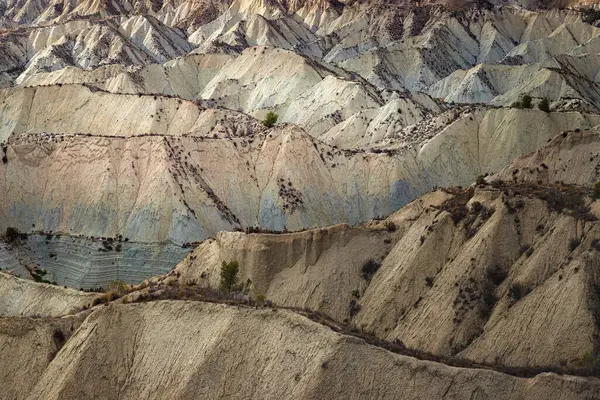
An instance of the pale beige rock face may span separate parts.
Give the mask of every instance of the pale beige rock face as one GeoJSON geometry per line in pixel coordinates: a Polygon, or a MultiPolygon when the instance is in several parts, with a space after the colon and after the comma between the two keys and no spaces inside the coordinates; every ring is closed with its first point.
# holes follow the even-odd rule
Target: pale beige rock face
{"type": "Polygon", "coordinates": [[[600,132],[597,128],[591,131],[571,132],[555,137],[551,142],[532,153],[523,155],[517,158],[509,165],[491,179],[499,178],[508,181],[514,180],[521,181],[541,182],[551,183],[560,182],[583,185],[591,185],[600,180],[600,132]]]}
{"type": "Polygon", "coordinates": [[[29,280],[20,279],[0,271],[0,317],[22,316],[29,317],[37,316],[52,317],[61,316],[91,304],[96,295],[92,293],[86,293],[71,289],[65,289],[53,285],[41,283],[36,283],[29,280]]]}
{"type": "Polygon", "coordinates": [[[583,103],[581,107],[597,111],[599,93],[596,86],[583,83],[583,81],[598,82],[598,64],[599,58],[592,54],[583,53],[577,56],[563,55],[536,63],[515,65],[480,64],[468,70],[459,70],[444,79],[439,81],[430,87],[429,94],[437,98],[444,98],[446,102],[471,103],[489,103],[500,106],[508,106],[517,101],[525,94],[540,99],[545,97],[553,104],[558,105],[563,98],[578,99],[583,103]],[[582,81],[572,79],[573,75],[581,77],[582,81]]]}
{"type": "Polygon", "coordinates": [[[204,397],[219,398],[337,398],[418,399],[445,398],[460,399],[475,396],[497,399],[539,398],[562,399],[598,398],[600,384],[597,380],[543,374],[531,379],[517,378],[491,371],[455,368],[397,355],[366,344],[360,340],[335,333],[329,329],[288,311],[252,310],[207,303],[162,301],[154,303],[103,307],[90,315],[44,371],[39,381],[26,399],[78,399],[84,397],[170,398],[175,399],[204,397]]]}
{"type": "Polygon", "coordinates": [[[600,73],[600,29],[584,22],[578,10],[540,10],[541,6],[576,6],[571,1],[493,0],[504,7],[465,7],[462,1],[447,1],[450,11],[428,0],[415,7],[406,0],[333,1],[325,0],[189,0],[77,1],[7,0],[0,7],[0,230],[15,227],[31,236],[0,248],[0,268],[26,276],[31,265],[49,270],[47,278],[76,287],[104,286],[116,279],[135,282],[155,274],[151,284],[175,283],[219,287],[221,262],[239,261],[248,296],[264,295],[276,307],[263,309],[189,301],[156,301],[124,305],[137,294],[72,315],[91,304],[97,295],[33,282],[0,273],[0,399],[163,398],[282,399],[600,399],[600,379],[546,374],[525,379],[487,369],[463,368],[401,356],[335,331],[337,323],[439,357],[454,357],[502,367],[579,367],[599,355],[600,296],[600,201],[590,199],[590,185],[600,180],[600,73]],[[512,184],[430,192],[435,187],[468,186],[484,173],[512,184]],[[301,316],[305,307],[338,321],[331,326],[301,316]],[[203,241],[171,273],[160,275],[184,255],[187,243],[203,241]],[[270,110],[279,114],[278,126],[268,129],[260,122],[270,110]],[[534,98],[532,110],[510,106],[526,93],[534,98]],[[231,232],[254,226],[291,234],[231,232]],[[588,187],[562,187],[566,194],[546,186],[557,181],[588,187]],[[367,278],[362,268],[370,259],[379,269],[367,278]],[[537,109],[543,97],[549,100],[551,113],[537,109]]]}
{"type": "Polygon", "coordinates": [[[385,221],[351,229],[344,226],[284,235],[262,234],[220,233],[216,239],[204,242],[173,271],[182,283],[194,282],[218,288],[220,266],[223,261],[238,261],[241,265],[240,282],[251,281],[250,294],[264,294],[276,304],[318,310],[341,322],[347,322],[389,341],[399,340],[409,347],[443,355],[456,355],[477,361],[514,366],[556,365],[560,363],[575,364],[597,346],[596,314],[600,305],[595,289],[600,255],[591,245],[600,235],[600,225],[594,221],[584,221],[548,210],[545,201],[521,196],[507,197],[498,190],[477,190],[467,207],[479,202],[484,210],[495,209],[489,218],[474,212],[456,225],[449,213],[437,208],[452,195],[438,191],[413,202],[385,221]],[[371,281],[365,281],[360,270],[369,257],[382,263],[371,281]],[[394,222],[395,232],[389,232],[385,227],[394,222]],[[572,249],[570,243],[576,238],[580,243],[572,249]],[[513,294],[519,285],[523,294],[513,294]]]}
{"type": "Polygon", "coordinates": [[[283,126],[267,131],[260,123],[243,114],[216,109],[205,109],[189,101],[159,96],[117,95],[69,85],[5,90],[1,112],[5,123],[0,132],[7,139],[6,154],[9,162],[0,166],[6,172],[0,180],[3,218],[0,227],[15,226],[27,232],[33,224],[42,230],[100,237],[121,235],[135,241],[184,243],[203,239],[221,230],[257,225],[279,230],[285,228],[293,230],[347,222],[354,224],[391,212],[436,185],[469,184],[477,175],[499,170],[520,154],[533,151],[563,130],[586,129],[600,122],[596,115],[574,112],[549,114],[535,110],[467,110],[437,127],[425,143],[417,130],[410,146],[391,154],[341,150],[319,142],[297,127],[283,126]]]}
{"type": "Polygon", "coordinates": [[[563,362],[574,362],[579,359],[575,354],[584,355],[583,349],[592,354],[595,342],[596,323],[593,310],[598,310],[598,299],[594,297],[592,291],[598,281],[598,259],[587,253],[565,266],[565,271],[559,271],[546,280],[529,295],[507,311],[505,317],[492,316],[483,335],[475,340],[461,355],[470,359],[475,359],[490,363],[500,363],[504,365],[549,365],[559,360],[563,362]],[[545,354],[539,351],[540,348],[552,349],[552,354],[545,354]],[[525,309],[534,310],[534,313],[524,312],[525,309]],[[549,330],[558,333],[548,335],[549,330]]]}
{"type": "Polygon", "coordinates": [[[362,292],[367,284],[362,281],[360,268],[369,258],[382,259],[391,247],[391,239],[395,235],[384,230],[352,229],[344,225],[329,228],[283,235],[228,233],[223,232],[218,234],[216,239],[205,241],[186,258],[174,271],[179,272],[183,283],[194,281],[202,285],[218,287],[220,279],[220,267],[222,262],[237,261],[243,266],[240,275],[240,282],[251,281],[252,293],[261,294],[278,304],[285,304],[289,306],[319,310],[341,321],[348,318],[348,305],[353,298],[352,291],[362,292]]]}
{"type": "Polygon", "coordinates": [[[0,366],[0,381],[2,385],[2,391],[0,391],[0,400],[21,400],[27,397],[47,367],[63,345],[84,320],[87,315],[79,314],[80,315],[50,319],[16,317],[0,317],[0,366]]]}
{"type": "MultiPolygon", "coordinates": [[[[573,217],[548,212],[542,200],[512,197],[504,200],[501,191],[479,189],[469,201],[469,208],[477,202],[497,209],[485,222],[481,216],[455,226],[448,212],[435,210],[454,196],[439,190],[414,201],[387,220],[372,222],[361,228],[342,226],[284,235],[225,233],[200,245],[173,273],[182,283],[197,280],[200,285],[217,285],[220,261],[240,260],[242,279],[252,278],[252,289],[281,305],[312,308],[339,319],[345,318],[387,340],[401,339],[407,346],[447,355],[463,347],[458,356],[477,361],[512,366],[575,365],[596,346],[595,316],[600,304],[596,291],[600,254],[590,246],[600,234],[599,223],[577,221],[573,217]],[[363,259],[384,257],[382,265],[369,284],[359,275],[363,259]],[[361,308],[355,318],[349,318],[348,301],[359,300],[350,291],[359,292],[361,308]],[[507,270],[503,282],[489,282],[491,266],[507,270]],[[490,310],[484,310],[485,292],[491,288],[498,299],[490,310]],[[532,290],[518,299],[510,294],[517,283],[532,290]],[[582,239],[574,249],[567,245],[569,237],[582,239]],[[534,251],[521,253],[521,243],[530,243],[534,251]],[[397,317],[404,303],[409,310],[397,317]],[[390,221],[397,229],[389,233],[390,221]],[[429,288],[426,277],[434,277],[429,288]],[[455,292],[470,293],[463,297],[455,292]]],[[[184,398],[208,395],[226,398],[284,397],[307,398],[361,398],[362,394],[385,398],[436,398],[445,393],[455,399],[478,393],[488,398],[596,398],[598,380],[542,374],[532,379],[516,378],[490,371],[455,368],[395,355],[346,337],[286,310],[255,310],[205,303],[160,301],[146,304],[99,306],[52,361],[39,355],[54,352],[52,320],[37,325],[14,319],[0,320],[0,338],[24,350],[25,360],[39,367],[40,382],[28,381],[25,385],[7,378],[18,398],[78,398],[94,394],[109,397],[121,392],[128,396],[184,398]],[[42,334],[44,351],[33,352],[26,349],[42,334]],[[369,372],[359,373],[359,365],[369,365],[369,372]],[[282,379],[272,381],[276,370],[282,379]],[[26,332],[15,338],[15,329],[26,332]]],[[[21,281],[25,286],[51,288],[39,302],[56,305],[70,296],[69,290],[21,281]]],[[[10,363],[8,371],[18,370],[23,364],[10,363]]],[[[6,285],[10,299],[17,287],[6,285]]]]}
{"type": "Polygon", "coordinates": [[[398,338],[410,347],[421,348],[443,354],[452,354],[468,349],[459,354],[488,363],[497,361],[510,365],[547,365],[579,359],[594,348],[595,317],[598,307],[596,295],[588,282],[597,282],[591,266],[598,265],[600,255],[595,250],[587,250],[598,233],[598,223],[583,223],[568,217],[547,214],[543,202],[524,200],[523,208],[515,213],[503,206],[500,198],[492,201],[476,195],[474,199],[497,211],[469,239],[468,230],[456,229],[448,215],[425,215],[418,220],[387,257],[360,302],[361,310],[355,319],[358,325],[390,340],[398,338]],[[511,292],[518,283],[532,292],[521,300],[515,299],[511,292]],[[491,280],[489,272],[495,269],[506,271],[502,283],[491,280]],[[575,237],[583,241],[571,254],[568,242],[575,237]],[[571,316],[566,324],[551,321],[566,312],[571,316]],[[555,309],[555,304],[565,307],[570,311],[555,309]],[[470,351],[479,346],[480,351],[470,351]],[[573,347],[566,344],[577,342],[573,347]],[[485,338],[477,339],[482,333],[485,338]]]}
{"type": "MultiPolygon", "coordinates": [[[[451,11],[427,1],[420,7],[406,7],[407,1],[377,1],[359,2],[230,0],[222,3],[196,0],[114,2],[42,3],[23,0],[3,6],[0,59],[0,105],[0,139],[7,162],[0,164],[0,231],[12,225],[22,231],[52,231],[74,236],[112,237],[121,235],[161,254],[166,247],[203,240],[223,230],[256,226],[276,230],[296,230],[345,223],[354,225],[395,212],[406,203],[437,186],[470,185],[478,175],[497,173],[516,157],[533,151],[564,130],[588,130],[599,124],[597,28],[583,21],[576,10],[541,10],[536,2],[518,3],[534,10],[518,7],[460,10],[461,2],[449,4],[451,11]],[[552,113],[506,107],[525,92],[534,97],[534,108],[543,97],[550,98],[552,113]],[[279,114],[280,125],[267,131],[260,122],[269,110],[279,114]]],[[[54,269],[59,277],[67,270],[78,272],[58,282],[88,286],[123,277],[132,280],[164,270],[164,261],[172,255],[150,257],[146,273],[99,273],[75,258],[86,250],[72,250],[76,254],[54,269]]]]}

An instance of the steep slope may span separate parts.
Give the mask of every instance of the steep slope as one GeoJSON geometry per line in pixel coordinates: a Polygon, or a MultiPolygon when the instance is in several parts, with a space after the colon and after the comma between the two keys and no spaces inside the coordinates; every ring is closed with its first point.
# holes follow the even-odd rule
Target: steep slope
{"type": "Polygon", "coordinates": [[[441,354],[460,354],[482,361],[480,357],[509,365],[545,365],[574,362],[597,348],[597,324],[598,300],[595,288],[599,282],[595,267],[600,262],[599,255],[592,245],[599,234],[598,224],[546,213],[543,202],[524,199],[477,195],[471,199],[471,206],[479,202],[482,211],[496,209],[486,222],[487,215],[468,217],[456,231],[452,215],[431,213],[420,218],[388,256],[359,303],[361,308],[355,319],[358,325],[390,340],[398,338],[410,347],[422,348],[441,354]],[[569,322],[561,326],[558,321],[566,310],[554,308],[553,304],[561,304],[569,310],[569,322]],[[574,347],[559,344],[567,342],[578,344],[574,347]],[[528,347],[529,352],[519,350],[521,345],[528,347]],[[554,319],[551,330],[547,326],[554,319]]]}
{"type": "Polygon", "coordinates": [[[597,71],[600,58],[587,54],[578,57],[564,56],[554,58],[546,62],[513,66],[503,65],[479,65],[469,70],[461,70],[438,82],[429,89],[429,94],[438,98],[443,98],[446,102],[469,103],[486,103],[507,106],[520,99],[523,95],[527,94],[535,98],[546,98],[552,101],[558,101],[562,99],[579,100],[581,106],[597,112],[597,106],[600,102],[597,71]]]}
{"type": "Polygon", "coordinates": [[[66,67],[73,66],[84,69],[90,69],[109,64],[140,65],[165,61],[185,54],[192,50],[185,34],[178,29],[167,26],[150,16],[133,16],[121,22],[116,18],[82,18],[66,20],[57,23],[26,27],[6,31],[2,36],[2,44],[5,51],[0,58],[3,64],[9,64],[21,74],[13,83],[20,84],[27,83],[35,74],[59,70],[66,67]]]}
{"type": "Polygon", "coordinates": [[[600,399],[600,200],[592,188],[600,178],[600,27],[589,1],[493,0],[486,1],[334,0],[3,0],[0,11],[0,400],[105,398],[414,399],[600,399]],[[235,260],[241,266],[231,292],[221,285],[223,264],[235,260]],[[276,123],[262,122],[269,111],[277,114],[276,123]]]}
{"type": "Polygon", "coordinates": [[[347,317],[348,306],[353,299],[352,292],[367,286],[361,277],[360,266],[371,257],[378,259],[383,258],[389,251],[392,246],[390,238],[395,235],[384,230],[353,229],[343,225],[316,230],[289,234],[267,234],[219,233],[215,239],[209,239],[198,246],[175,270],[179,275],[182,283],[195,283],[215,287],[219,285],[219,269],[222,262],[237,261],[242,265],[240,282],[251,282],[252,291],[257,294],[262,294],[275,303],[289,306],[318,310],[341,320],[347,317]]]}
{"type": "Polygon", "coordinates": [[[449,112],[439,127],[416,126],[402,138],[388,139],[410,146],[400,151],[344,151],[319,143],[297,128],[286,126],[268,131],[253,119],[232,111],[207,109],[189,101],[161,96],[123,96],[67,85],[6,91],[2,111],[5,123],[0,132],[8,140],[3,149],[7,162],[0,165],[4,177],[3,224],[28,232],[34,224],[40,230],[99,237],[123,236],[135,241],[172,241],[183,243],[204,239],[220,230],[257,225],[279,230],[304,228],[346,222],[354,224],[381,215],[389,214],[416,196],[437,185],[466,185],[480,174],[499,170],[520,154],[533,151],[561,131],[592,127],[600,122],[599,116],[572,112],[548,114],[540,111],[467,109],[461,114],[449,112]],[[163,223],[155,224],[154,217],[161,215],[163,223]],[[49,98],[56,99],[58,106],[50,106],[49,98]],[[315,176],[320,176],[321,186],[315,186],[315,176]],[[423,144],[424,135],[434,136],[423,144]],[[66,207],[81,208],[76,213],[66,207]]]}
{"type": "MultiPolygon", "coordinates": [[[[579,55],[593,52],[593,44],[597,42],[599,30],[581,21],[579,14],[573,11],[528,12],[514,9],[455,10],[450,12],[438,6],[427,6],[420,8],[403,7],[402,3],[385,5],[373,1],[348,4],[324,1],[308,2],[261,2],[240,0],[215,6],[206,2],[183,2],[175,6],[164,2],[158,7],[138,4],[132,8],[112,7],[110,14],[122,13],[127,19],[118,26],[121,37],[106,37],[99,41],[100,34],[79,34],[77,48],[84,48],[82,55],[97,57],[106,50],[94,49],[116,41],[111,48],[113,54],[89,65],[93,68],[106,63],[143,64],[152,59],[162,62],[190,51],[189,40],[201,53],[216,46],[233,48],[238,52],[253,46],[264,46],[290,50],[356,73],[380,89],[404,90],[425,90],[434,85],[433,93],[440,94],[439,82],[457,70],[470,68],[484,64],[525,66],[532,63],[548,64],[570,53],[579,55]],[[206,23],[197,29],[189,16],[194,13],[207,16],[198,20],[206,23]],[[186,27],[189,35],[179,30],[176,26],[186,27]],[[151,15],[139,16],[138,12],[146,12],[151,15]]],[[[51,57],[59,57],[63,67],[69,64],[69,57],[78,59],[77,53],[63,58],[58,54],[67,53],[64,33],[79,29],[115,29],[115,16],[101,19],[91,18],[74,22],[62,17],[52,25],[40,23],[35,29],[43,33],[33,33],[36,55],[28,62],[29,66],[18,82],[34,79],[35,72],[43,72],[55,62],[51,57]]],[[[563,79],[580,91],[581,76],[572,79],[572,67],[560,66],[557,78],[551,73],[540,74],[536,79],[539,86],[550,86],[556,79],[563,79]],[[562,67],[570,76],[560,78],[562,67]]],[[[579,93],[597,109],[598,101],[596,92],[579,93]]],[[[23,31],[10,32],[17,42],[23,31]]],[[[597,64],[597,54],[589,54],[588,59],[597,64]]],[[[443,96],[462,100],[465,96],[443,96]]],[[[577,66],[576,71],[585,70],[585,66],[577,66]]],[[[532,90],[524,86],[519,91],[532,90]]]]}
{"type": "Polygon", "coordinates": [[[73,399],[92,396],[108,397],[183,398],[210,396],[216,398],[360,398],[366,395],[379,399],[394,398],[428,399],[442,397],[463,398],[475,395],[498,399],[529,398],[596,398],[600,387],[597,380],[544,374],[531,379],[521,379],[491,371],[460,369],[400,356],[366,344],[360,340],[339,334],[296,314],[279,310],[251,310],[204,303],[166,301],[143,304],[102,307],[87,318],[46,369],[27,399],[73,399]]]}
{"type": "MultiPolygon", "coordinates": [[[[435,187],[471,184],[478,175],[498,173],[517,156],[535,151],[563,131],[588,130],[599,124],[598,28],[582,20],[580,11],[550,9],[563,3],[497,2],[475,5],[459,2],[423,2],[417,7],[406,1],[240,0],[213,2],[204,0],[43,2],[22,0],[3,5],[0,40],[0,108],[0,138],[3,162],[0,169],[0,232],[11,226],[34,236],[19,252],[34,265],[42,265],[57,283],[77,287],[104,286],[115,278],[133,282],[166,271],[186,253],[181,247],[213,236],[218,232],[256,226],[277,231],[306,229],[345,223],[354,226],[375,217],[385,216],[435,187]],[[525,94],[534,96],[534,106],[546,97],[554,113],[506,107],[525,94]],[[270,110],[278,114],[279,125],[267,130],[260,122],[270,110]],[[120,252],[99,243],[120,239],[120,252]],[[50,243],[44,235],[61,233],[61,239],[50,243]]],[[[10,270],[25,276],[18,257],[11,251],[2,253],[10,270]]]]}
{"type": "Polygon", "coordinates": [[[324,312],[339,321],[349,322],[386,340],[399,340],[408,347],[445,355],[457,355],[477,361],[514,366],[552,365],[577,363],[587,353],[596,354],[598,347],[597,336],[600,305],[597,289],[600,285],[598,241],[600,234],[597,202],[590,205],[577,188],[506,186],[453,193],[435,192],[411,204],[383,222],[371,224],[364,228],[335,227],[324,230],[282,235],[225,233],[202,244],[176,268],[174,274],[183,283],[191,282],[212,287],[218,286],[220,262],[236,260],[241,264],[241,283],[249,279],[251,293],[265,295],[277,304],[309,308],[324,312]]]}
{"type": "Polygon", "coordinates": [[[223,233],[199,246],[170,274],[184,284],[190,282],[217,288],[221,262],[237,261],[241,264],[240,281],[249,283],[250,293],[264,295],[277,304],[321,311],[338,321],[349,323],[389,341],[399,340],[408,347],[443,355],[454,355],[480,362],[513,366],[578,365],[588,357],[597,357],[600,314],[600,277],[597,267],[600,263],[600,203],[589,198],[592,186],[600,177],[595,148],[600,141],[597,131],[576,131],[559,135],[538,151],[518,158],[498,175],[488,178],[494,184],[457,191],[436,191],[414,201],[384,221],[374,221],[359,228],[338,227],[283,235],[223,233]],[[585,186],[552,186],[558,181],[585,186]]]}
{"type": "Polygon", "coordinates": [[[369,283],[361,277],[361,267],[370,258],[380,260],[386,256],[424,208],[433,205],[440,205],[450,196],[442,191],[433,192],[401,209],[403,218],[397,218],[393,224],[380,226],[376,223],[357,228],[342,225],[288,234],[251,234],[220,232],[215,238],[204,241],[174,269],[174,273],[183,284],[193,282],[203,286],[218,287],[220,279],[220,267],[222,262],[237,261],[241,264],[240,282],[250,281],[252,293],[262,294],[277,304],[317,310],[335,318],[339,321],[348,320],[349,306],[352,301],[356,302],[358,294],[364,292],[369,283]]]}
{"type": "MultiPolygon", "coordinates": [[[[174,246],[205,239],[219,231],[256,226],[277,230],[295,230],[342,223],[357,224],[372,218],[389,214],[437,185],[467,185],[479,175],[500,170],[516,156],[533,151],[562,130],[587,129],[600,123],[599,116],[576,112],[552,113],[530,110],[473,108],[446,112],[433,122],[414,125],[399,136],[382,139],[374,150],[344,150],[320,142],[295,126],[284,125],[268,130],[252,118],[231,110],[209,109],[197,103],[166,96],[117,95],[74,85],[5,90],[1,110],[5,123],[0,132],[7,139],[2,149],[6,162],[1,164],[0,229],[11,227],[38,235],[30,243],[29,256],[45,266],[57,283],[80,287],[104,286],[115,278],[132,282],[168,270],[184,252],[174,246]],[[94,238],[120,238],[130,240],[121,246],[125,253],[99,253],[94,238]],[[70,244],[44,241],[45,232],[74,236],[84,235],[89,240],[70,244]],[[148,260],[145,267],[135,257],[148,260]],[[58,261],[50,256],[60,254],[58,261]]],[[[330,140],[340,141],[338,134],[330,140]]]]}
{"type": "Polygon", "coordinates": [[[507,181],[527,182],[542,182],[546,183],[563,182],[569,184],[591,185],[600,180],[600,131],[596,129],[591,131],[583,131],[567,132],[556,137],[546,145],[534,152],[519,157],[494,177],[507,181]]]}
{"type": "Polygon", "coordinates": [[[0,366],[0,381],[2,385],[2,390],[0,394],[0,399],[25,399],[42,375],[44,371],[61,348],[83,321],[87,315],[82,313],[75,316],[56,318],[26,318],[22,317],[0,318],[0,366]]]}
{"type": "Polygon", "coordinates": [[[60,316],[79,309],[90,304],[96,295],[91,293],[85,293],[70,289],[64,289],[49,284],[30,282],[32,281],[17,278],[0,271],[0,287],[2,295],[0,298],[0,316],[4,317],[11,316],[60,316]]]}

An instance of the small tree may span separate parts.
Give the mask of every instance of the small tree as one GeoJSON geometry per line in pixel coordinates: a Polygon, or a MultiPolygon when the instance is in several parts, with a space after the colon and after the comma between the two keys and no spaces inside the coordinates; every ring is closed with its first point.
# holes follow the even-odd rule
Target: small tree
{"type": "Polygon", "coordinates": [[[486,183],[485,177],[482,175],[478,175],[476,179],[476,185],[485,185],[486,183]]]}
{"type": "Polygon", "coordinates": [[[541,111],[548,112],[550,112],[550,108],[549,101],[545,98],[543,98],[539,104],[538,107],[541,111]]]}
{"type": "Polygon", "coordinates": [[[600,10],[596,10],[592,8],[583,8],[585,9],[581,9],[582,18],[583,22],[589,23],[591,24],[600,19],[600,10]]]}
{"type": "Polygon", "coordinates": [[[16,228],[12,227],[8,227],[6,230],[5,235],[6,241],[9,243],[15,242],[16,240],[20,238],[20,233],[16,228]]]}
{"type": "Polygon", "coordinates": [[[269,112],[268,112],[263,123],[268,128],[269,128],[273,127],[276,123],[278,119],[278,115],[275,113],[271,111],[269,112]]]}
{"type": "Polygon", "coordinates": [[[228,263],[223,260],[221,267],[221,271],[220,275],[221,279],[220,284],[220,289],[228,294],[229,294],[236,289],[238,281],[239,263],[236,261],[232,261],[228,263]]]}
{"type": "Polygon", "coordinates": [[[532,106],[532,100],[531,96],[527,95],[523,95],[520,103],[523,109],[524,108],[531,108],[532,106]]]}
{"type": "Polygon", "coordinates": [[[119,293],[123,293],[127,290],[128,286],[126,282],[122,280],[113,280],[108,286],[108,291],[114,291],[119,293]]]}
{"type": "Polygon", "coordinates": [[[373,259],[368,259],[363,265],[361,270],[362,274],[362,278],[368,281],[370,281],[375,274],[379,269],[381,267],[381,263],[373,259]]]}
{"type": "Polygon", "coordinates": [[[264,307],[265,304],[267,299],[266,300],[266,296],[261,294],[257,294],[255,298],[256,306],[259,307],[264,307]]]}
{"type": "Polygon", "coordinates": [[[527,287],[519,283],[513,283],[509,288],[509,295],[512,299],[514,303],[520,300],[532,291],[527,287]]]}
{"type": "Polygon", "coordinates": [[[593,193],[593,197],[597,199],[600,199],[600,182],[597,182],[594,186],[593,193]]]}

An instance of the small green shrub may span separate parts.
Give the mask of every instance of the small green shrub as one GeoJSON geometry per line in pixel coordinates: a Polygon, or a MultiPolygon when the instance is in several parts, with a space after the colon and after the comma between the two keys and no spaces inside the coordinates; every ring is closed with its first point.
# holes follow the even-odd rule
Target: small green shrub
{"type": "Polygon", "coordinates": [[[12,243],[16,241],[16,240],[20,238],[20,233],[16,228],[12,227],[8,227],[6,230],[5,235],[6,240],[8,243],[12,243]]]}
{"type": "Polygon", "coordinates": [[[600,199],[600,182],[598,182],[594,185],[593,192],[593,197],[597,199],[600,199]]]}
{"type": "Polygon", "coordinates": [[[57,327],[54,331],[52,336],[55,343],[59,348],[63,346],[66,341],[66,339],[64,333],[58,328],[57,327]]]}
{"type": "Polygon", "coordinates": [[[523,95],[520,103],[523,109],[524,108],[532,108],[532,100],[531,96],[527,95],[523,95]]]}
{"type": "Polygon", "coordinates": [[[585,8],[580,10],[582,15],[582,19],[584,22],[592,24],[593,23],[600,19],[600,10],[596,10],[592,8],[585,8]]]}
{"type": "Polygon", "coordinates": [[[381,267],[381,263],[373,259],[368,259],[363,265],[361,270],[363,279],[367,280],[371,280],[374,275],[378,270],[381,267]]]}
{"type": "Polygon", "coordinates": [[[482,175],[478,175],[476,179],[476,184],[479,185],[485,185],[486,183],[485,177],[482,175]]]}
{"type": "Polygon", "coordinates": [[[127,291],[129,285],[127,283],[122,280],[113,280],[108,286],[108,290],[120,293],[123,293],[127,291]]]}
{"type": "Polygon", "coordinates": [[[220,285],[220,290],[226,293],[229,294],[236,290],[238,282],[239,263],[236,261],[232,261],[228,263],[223,260],[221,267],[220,278],[221,276],[220,285]]]}
{"type": "Polygon", "coordinates": [[[507,278],[508,274],[509,273],[498,266],[496,265],[488,269],[486,274],[489,281],[491,281],[494,286],[499,286],[507,278]]]}
{"type": "Polygon", "coordinates": [[[349,312],[350,318],[353,318],[360,311],[361,307],[355,299],[352,299],[349,305],[349,312]]]}
{"type": "Polygon", "coordinates": [[[271,112],[268,112],[263,122],[264,125],[268,128],[269,128],[273,127],[276,123],[278,119],[278,114],[275,113],[270,111],[271,112]]]}
{"type": "Polygon", "coordinates": [[[256,306],[257,305],[258,307],[262,307],[265,305],[266,301],[267,300],[265,295],[259,294],[255,297],[256,306]]]}
{"type": "Polygon", "coordinates": [[[480,214],[481,219],[484,221],[488,220],[495,212],[495,208],[493,207],[488,208],[484,206],[483,206],[482,210],[480,214]]]}
{"type": "Polygon", "coordinates": [[[543,98],[539,104],[538,107],[540,110],[546,112],[546,113],[550,112],[550,108],[549,101],[545,98],[543,98]]]}
{"type": "Polygon", "coordinates": [[[43,269],[35,269],[30,272],[30,273],[35,282],[44,283],[50,284],[51,282],[43,278],[47,275],[47,271],[43,269]]]}
{"type": "Polygon", "coordinates": [[[390,221],[389,221],[385,224],[387,232],[395,232],[397,228],[396,224],[394,222],[390,221]]]}
{"type": "Polygon", "coordinates": [[[103,240],[102,244],[105,251],[111,251],[113,250],[112,243],[113,240],[111,238],[103,240]]]}
{"type": "Polygon", "coordinates": [[[527,287],[519,283],[514,283],[516,284],[511,285],[509,289],[509,296],[514,300],[512,301],[516,302],[520,300],[532,291],[527,287]]]}

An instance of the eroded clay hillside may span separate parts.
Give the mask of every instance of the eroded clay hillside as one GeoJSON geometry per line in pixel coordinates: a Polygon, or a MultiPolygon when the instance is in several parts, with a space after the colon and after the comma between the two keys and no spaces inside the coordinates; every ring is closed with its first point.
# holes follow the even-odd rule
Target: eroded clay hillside
{"type": "Polygon", "coordinates": [[[399,340],[408,347],[442,355],[464,357],[480,362],[520,366],[558,365],[577,362],[598,349],[600,239],[599,204],[579,199],[585,195],[573,187],[556,188],[509,184],[498,187],[484,187],[457,192],[434,192],[414,202],[386,220],[358,228],[339,226],[294,234],[260,234],[222,233],[202,244],[174,270],[179,282],[218,287],[221,262],[235,260],[242,264],[240,280],[249,281],[252,294],[263,294],[277,304],[320,311],[340,322],[352,325],[389,341],[399,340]]]}
{"type": "Polygon", "coordinates": [[[122,1],[5,0],[0,3],[0,153],[0,400],[105,398],[150,399],[535,399],[600,400],[600,173],[600,12],[595,2],[515,0],[471,1],[206,0],[122,1]]]}
{"type": "Polygon", "coordinates": [[[122,282],[99,295],[13,277],[0,271],[0,340],[2,399],[78,399],[83,397],[172,398],[299,398],[303,399],[360,398],[394,399],[467,398],[502,399],[599,399],[600,388],[599,369],[600,291],[600,201],[591,184],[597,179],[598,130],[561,133],[536,151],[517,158],[497,175],[479,178],[471,187],[438,189],[416,199],[387,218],[369,221],[356,227],[339,225],[292,233],[224,232],[199,244],[173,271],[132,286],[122,282]],[[240,292],[233,294],[220,290],[222,262],[238,261],[240,292]],[[578,174],[568,172],[564,162],[582,171],[578,174]]]}
{"type": "Polygon", "coordinates": [[[432,188],[471,184],[477,176],[498,173],[516,157],[536,150],[561,132],[592,129],[599,124],[599,28],[595,26],[595,13],[581,12],[578,2],[424,2],[416,7],[405,1],[253,0],[207,1],[25,1],[6,1],[0,8],[0,135],[3,161],[0,165],[0,231],[10,227],[30,236],[26,244],[0,248],[7,269],[27,278],[37,268],[45,270],[45,280],[78,288],[104,287],[116,279],[134,282],[170,270],[187,252],[182,246],[212,237],[218,232],[255,227],[277,231],[295,231],[344,223],[354,226],[374,218],[387,216],[432,188]],[[278,124],[267,128],[261,123],[269,111],[278,114],[278,124]]]}
{"type": "Polygon", "coordinates": [[[0,290],[12,299],[25,289],[28,300],[1,306],[7,311],[0,321],[0,350],[3,354],[2,399],[77,399],[82,397],[181,398],[211,397],[222,398],[345,398],[460,399],[478,396],[488,399],[598,399],[597,357],[600,310],[600,247],[599,202],[590,200],[590,192],[579,186],[559,186],[496,182],[472,188],[434,191],[416,200],[385,220],[372,221],[356,229],[343,225],[297,233],[223,233],[201,244],[172,273],[132,286],[96,296],[3,275],[0,290]],[[240,261],[240,279],[248,291],[232,297],[216,290],[221,261],[240,261]],[[22,380],[23,369],[35,374],[22,380]]]}
{"type": "Polygon", "coordinates": [[[0,399],[79,399],[83,397],[111,398],[116,397],[161,399],[218,398],[266,398],[291,397],[300,399],[361,398],[395,399],[468,398],[475,396],[498,399],[546,398],[551,399],[598,399],[600,381],[594,379],[543,373],[531,378],[523,378],[481,367],[461,368],[405,356],[366,342],[361,338],[338,332],[291,311],[280,309],[256,309],[193,301],[158,301],[138,304],[113,304],[99,307],[91,313],[51,320],[21,319],[3,320],[0,324],[0,342],[4,363],[2,371],[3,389],[0,399]],[[7,347],[19,350],[20,358],[12,357],[7,347]],[[21,371],[31,364],[36,368],[27,367],[31,374],[24,378],[21,371]]]}

